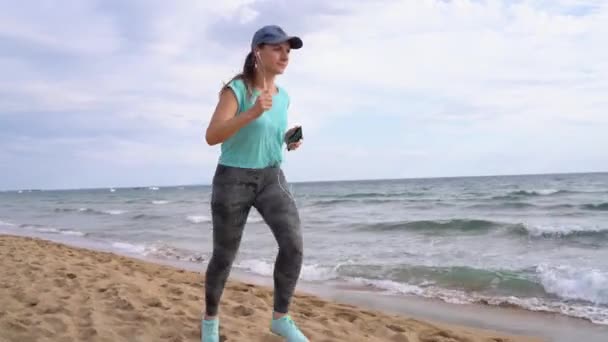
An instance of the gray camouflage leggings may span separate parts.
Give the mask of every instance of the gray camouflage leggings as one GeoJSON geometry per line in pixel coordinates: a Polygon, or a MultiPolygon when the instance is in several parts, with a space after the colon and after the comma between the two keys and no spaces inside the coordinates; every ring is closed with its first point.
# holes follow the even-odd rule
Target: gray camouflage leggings
{"type": "Polygon", "coordinates": [[[299,213],[286,185],[284,174],[278,166],[261,169],[250,169],[231,167],[219,164],[214,175],[211,202],[213,229],[213,253],[206,272],[205,291],[206,313],[210,316],[217,316],[219,303],[227,279],[241,241],[244,227],[251,207],[255,207],[270,228],[278,244],[279,249],[274,268],[274,311],[286,314],[301,270],[303,254],[303,243],[301,234],[299,213]]]}

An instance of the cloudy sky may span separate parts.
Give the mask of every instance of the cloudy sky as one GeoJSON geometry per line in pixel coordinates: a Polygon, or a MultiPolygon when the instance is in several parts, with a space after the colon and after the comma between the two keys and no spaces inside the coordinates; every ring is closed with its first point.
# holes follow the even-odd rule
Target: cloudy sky
{"type": "Polygon", "coordinates": [[[286,74],[277,79],[291,94],[291,122],[303,124],[305,140],[300,150],[287,153],[284,167],[291,181],[602,171],[608,171],[608,1],[552,0],[541,1],[457,0],[346,1],[236,0],[215,1],[107,0],[18,1],[0,0],[0,189],[97,187],[210,183],[220,149],[206,145],[203,134],[216,102],[219,87],[241,68],[253,32],[264,24],[277,24],[304,40],[304,49],[294,51],[286,74]]]}

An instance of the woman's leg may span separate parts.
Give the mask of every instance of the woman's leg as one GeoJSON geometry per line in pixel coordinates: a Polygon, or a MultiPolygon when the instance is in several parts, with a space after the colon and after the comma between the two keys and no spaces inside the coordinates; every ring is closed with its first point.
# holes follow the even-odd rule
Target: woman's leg
{"type": "Polygon", "coordinates": [[[245,223],[254,200],[258,175],[250,170],[226,167],[219,165],[214,177],[211,203],[213,231],[213,253],[206,272],[205,284],[206,318],[217,316],[220,299],[240,244],[245,223]]]}
{"type": "Polygon", "coordinates": [[[279,168],[265,169],[264,181],[254,203],[254,205],[271,229],[279,247],[279,251],[274,265],[274,311],[278,313],[287,313],[301,270],[303,255],[303,243],[301,234],[299,213],[291,195],[288,191],[283,173],[279,168]]]}

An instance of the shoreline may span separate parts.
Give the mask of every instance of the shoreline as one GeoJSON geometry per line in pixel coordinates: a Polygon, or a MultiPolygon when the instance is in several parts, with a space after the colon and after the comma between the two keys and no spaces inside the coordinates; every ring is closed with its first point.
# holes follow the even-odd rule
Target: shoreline
{"type": "MultiPolygon", "coordinates": [[[[407,317],[412,316],[430,322],[437,322],[475,329],[488,330],[508,334],[541,337],[548,341],[567,342],[580,339],[591,342],[608,340],[608,326],[594,324],[584,319],[571,317],[556,313],[539,311],[532,311],[516,307],[487,305],[478,303],[470,304],[453,304],[437,299],[412,295],[390,294],[361,285],[355,285],[331,281],[322,283],[299,280],[297,292],[316,296],[326,301],[335,302],[407,317]]],[[[203,280],[205,264],[187,261],[147,256],[115,248],[100,241],[85,239],[81,237],[43,234],[27,234],[5,231],[0,233],[0,241],[4,238],[16,238],[40,240],[84,250],[106,253],[120,257],[125,257],[162,266],[167,266],[200,274],[203,280]]],[[[229,281],[251,284],[272,290],[272,278],[233,269],[229,281]]]]}
{"type": "MultiPolygon", "coordinates": [[[[200,320],[204,298],[203,275],[200,268],[196,271],[109,252],[99,251],[35,237],[0,234],[0,256],[2,260],[0,283],[0,341],[50,340],[135,341],[143,340],[200,341],[200,320]]],[[[297,289],[290,312],[312,341],[451,341],[484,342],[488,341],[535,342],[543,339],[470,326],[428,320],[413,314],[396,314],[389,308],[374,308],[364,305],[349,304],[347,298],[355,299],[353,290],[337,289],[332,293],[326,289],[326,295],[335,299],[318,296],[307,283],[297,289]]],[[[272,302],[272,287],[233,276],[229,279],[222,300],[221,316],[223,332],[230,341],[281,341],[267,332],[272,302]]],[[[363,295],[358,300],[369,298],[363,295]]]]}
{"type": "MultiPolygon", "coordinates": [[[[583,338],[591,342],[608,340],[608,326],[593,324],[587,320],[550,312],[532,311],[516,307],[487,305],[483,304],[452,304],[438,299],[422,297],[413,295],[389,294],[368,287],[330,281],[322,283],[299,280],[297,291],[313,295],[330,302],[336,302],[403,316],[413,316],[428,321],[432,321],[461,326],[510,334],[541,337],[548,341],[567,342],[583,338]]],[[[0,232],[0,240],[7,237],[40,240],[73,248],[125,257],[162,266],[167,266],[197,273],[204,276],[205,264],[187,261],[147,256],[115,248],[101,242],[87,239],[77,236],[66,236],[46,234],[24,234],[20,232],[5,232],[0,232]]],[[[272,290],[272,278],[233,269],[230,276],[229,281],[252,284],[272,290]]]]}

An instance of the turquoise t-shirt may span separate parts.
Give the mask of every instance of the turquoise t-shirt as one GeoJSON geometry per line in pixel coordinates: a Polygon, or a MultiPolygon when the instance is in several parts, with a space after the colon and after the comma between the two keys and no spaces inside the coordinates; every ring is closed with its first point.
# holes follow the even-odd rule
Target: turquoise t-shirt
{"type": "MultiPolygon", "coordinates": [[[[289,96],[283,88],[277,86],[278,92],[273,95],[272,107],[256,119],[252,121],[222,143],[219,163],[223,165],[244,168],[261,168],[280,165],[283,159],[284,134],[287,128],[287,112],[289,105],[289,96]]],[[[238,78],[227,84],[234,92],[238,101],[238,110],[237,115],[247,110],[253,106],[259,94],[258,90],[253,90],[251,98],[247,93],[244,82],[238,78]]]]}

